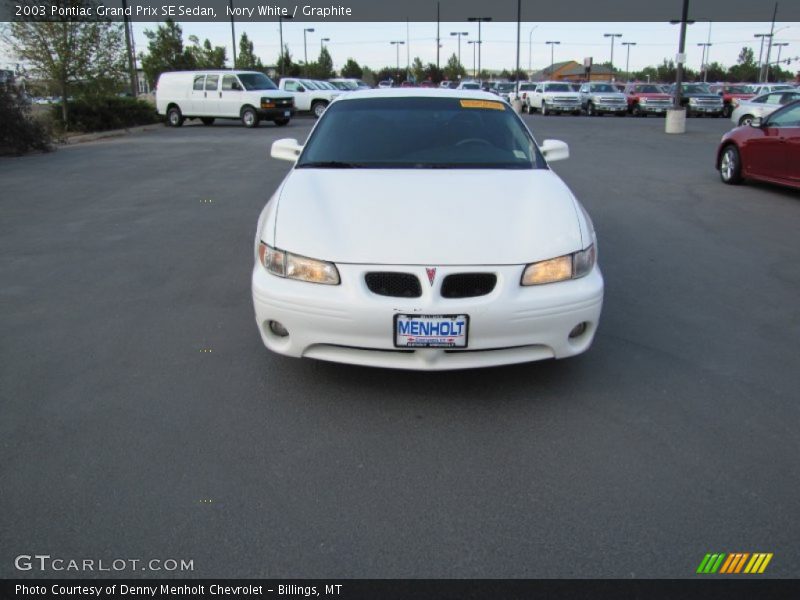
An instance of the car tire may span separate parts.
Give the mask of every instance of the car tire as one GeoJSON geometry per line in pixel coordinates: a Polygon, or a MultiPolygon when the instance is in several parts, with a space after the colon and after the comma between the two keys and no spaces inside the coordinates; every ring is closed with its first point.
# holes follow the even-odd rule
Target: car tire
{"type": "Polygon", "coordinates": [[[253,128],[258,127],[260,120],[257,112],[252,106],[247,106],[242,109],[241,114],[241,120],[243,124],[246,128],[253,128]]]}
{"type": "Polygon", "coordinates": [[[595,111],[594,106],[592,102],[588,102],[587,104],[586,111],[586,115],[589,116],[596,116],[597,114],[595,111]]]}
{"type": "Polygon", "coordinates": [[[322,101],[315,101],[311,106],[311,111],[315,118],[319,119],[325,111],[327,107],[327,103],[322,101]]]}
{"type": "Polygon", "coordinates": [[[542,116],[548,116],[550,113],[548,111],[547,107],[546,102],[543,101],[541,107],[541,112],[542,116]]]}
{"type": "Polygon", "coordinates": [[[633,107],[631,112],[633,116],[638,117],[645,117],[646,115],[642,110],[639,105],[638,103],[633,105],[633,107]]]}
{"type": "Polygon", "coordinates": [[[740,126],[749,125],[752,121],[754,117],[749,114],[747,114],[742,116],[739,120],[738,125],[740,126]]]}
{"type": "Polygon", "coordinates": [[[731,105],[725,105],[723,109],[722,116],[726,118],[730,118],[732,112],[732,108],[731,105]]]}
{"type": "Polygon", "coordinates": [[[274,119],[273,123],[274,122],[276,126],[286,126],[290,122],[290,118],[288,117],[284,117],[282,118],[274,119]]]}
{"type": "Polygon", "coordinates": [[[210,126],[214,124],[215,120],[215,118],[207,117],[203,117],[199,120],[201,120],[202,124],[206,126],[210,126]]]}
{"type": "Polygon", "coordinates": [[[167,118],[166,122],[168,126],[174,127],[178,127],[182,126],[185,120],[180,110],[177,106],[173,106],[167,110],[167,118]]]}
{"type": "Polygon", "coordinates": [[[739,152],[737,148],[734,144],[728,144],[723,150],[721,155],[719,168],[721,180],[727,184],[733,185],[741,183],[742,179],[741,172],[741,161],[739,152]]]}

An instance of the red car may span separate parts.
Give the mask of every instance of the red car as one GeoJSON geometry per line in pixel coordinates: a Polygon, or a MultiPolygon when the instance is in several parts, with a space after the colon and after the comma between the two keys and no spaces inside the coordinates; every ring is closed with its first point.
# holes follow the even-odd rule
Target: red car
{"type": "Polygon", "coordinates": [[[724,105],[723,114],[724,118],[729,118],[734,109],[738,106],[739,101],[744,100],[749,100],[755,96],[749,85],[723,85],[720,90],[724,105]]]}
{"type": "Polygon", "coordinates": [[[800,101],[795,101],[782,107],[761,120],[757,118],[749,125],[741,126],[730,131],[723,137],[718,149],[716,159],[716,167],[720,172],[721,180],[728,184],[736,184],[745,179],[755,179],[788,186],[800,189],[800,101]]]}

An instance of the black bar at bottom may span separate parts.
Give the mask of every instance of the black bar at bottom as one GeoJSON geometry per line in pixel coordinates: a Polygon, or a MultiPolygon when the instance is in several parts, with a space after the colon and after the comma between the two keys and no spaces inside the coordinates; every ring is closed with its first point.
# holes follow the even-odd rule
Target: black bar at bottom
{"type": "Polygon", "coordinates": [[[671,580],[644,579],[558,580],[486,580],[379,579],[307,580],[144,579],[140,580],[118,579],[73,580],[61,579],[24,579],[0,581],[0,599],[42,598],[56,600],[99,598],[153,599],[158,600],[185,598],[211,599],[240,598],[248,600],[322,598],[330,600],[401,600],[411,599],[462,600],[545,600],[612,598],[619,600],[747,600],[800,599],[800,579],[755,579],[740,577],[715,578],[702,576],[695,579],[671,580]]]}

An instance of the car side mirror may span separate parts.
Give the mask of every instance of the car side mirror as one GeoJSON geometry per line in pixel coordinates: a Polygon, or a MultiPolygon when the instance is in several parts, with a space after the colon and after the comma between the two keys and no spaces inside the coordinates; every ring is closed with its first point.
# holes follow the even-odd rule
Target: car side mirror
{"type": "Polygon", "coordinates": [[[274,142],[271,147],[271,157],[275,159],[296,162],[303,148],[296,139],[290,138],[284,138],[274,142]]]}
{"type": "Polygon", "coordinates": [[[302,86],[298,86],[297,91],[300,92],[304,92],[307,90],[302,86]]]}
{"type": "Polygon", "coordinates": [[[750,125],[753,127],[760,128],[765,124],[761,117],[755,117],[751,119],[750,125]]]}
{"type": "Polygon", "coordinates": [[[569,158],[569,148],[567,143],[559,140],[544,140],[540,148],[542,154],[548,162],[552,162],[562,160],[569,158]]]}

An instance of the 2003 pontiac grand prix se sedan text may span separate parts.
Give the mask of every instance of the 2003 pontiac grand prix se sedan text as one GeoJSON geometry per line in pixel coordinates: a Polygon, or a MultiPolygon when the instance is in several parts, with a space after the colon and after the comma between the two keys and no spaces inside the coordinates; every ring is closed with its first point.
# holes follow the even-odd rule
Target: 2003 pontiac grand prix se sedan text
{"type": "Polygon", "coordinates": [[[512,108],[492,95],[480,91],[395,89],[352,92],[333,102],[312,131],[304,147],[291,139],[277,140],[272,147],[272,157],[296,162],[259,217],[252,287],[257,324],[265,346],[281,354],[374,366],[416,369],[456,369],[516,363],[575,355],[588,350],[597,328],[603,297],[603,279],[597,263],[597,241],[590,217],[546,162],[569,157],[565,143],[545,140],[540,147],[512,108]]]}

